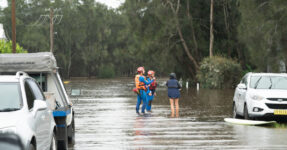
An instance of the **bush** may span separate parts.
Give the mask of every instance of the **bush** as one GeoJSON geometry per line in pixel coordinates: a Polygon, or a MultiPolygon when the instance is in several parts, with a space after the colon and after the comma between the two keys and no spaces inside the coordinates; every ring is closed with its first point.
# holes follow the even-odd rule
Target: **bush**
{"type": "Polygon", "coordinates": [[[211,58],[206,58],[201,62],[200,69],[197,75],[197,78],[203,88],[232,88],[236,86],[241,77],[242,69],[240,65],[240,64],[233,60],[218,56],[215,56],[211,58]]]}
{"type": "Polygon", "coordinates": [[[106,65],[102,65],[99,70],[99,77],[102,78],[111,78],[115,77],[115,72],[114,65],[110,64],[104,64],[106,65]]]}
{"type": "MultiPolygon", "coordinates": [[[[0,53],[12,53],[12,41],[10,41],[0,40],[0,53]]],[[[27,53],[27,51],[23,49],[23,48],[18,45],[20,44],[16,44],[16,53],[27,53]]]]}

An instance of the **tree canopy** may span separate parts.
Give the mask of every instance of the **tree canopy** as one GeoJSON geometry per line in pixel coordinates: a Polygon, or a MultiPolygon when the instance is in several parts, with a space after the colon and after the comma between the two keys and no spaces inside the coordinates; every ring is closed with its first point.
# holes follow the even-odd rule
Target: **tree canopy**
{"type": "MultiPolygon", "coordinates": [[[[147,69],[155,70],[158,75],[166,75],[170,72],[175,72],[181,77],[188,79],[195,79],[201,63],[204,58],[209,56],[209,40],[210,32],[209,28],[210,6],[210,0],[127,0],[117,9],[110,9],[106,6],[91,0],[56,0],[53,4],[46,0],[17,0],[16,6],[17,28],[17,42],[30,52],[49,51],[49,14],[46,10],[51,7],[55,10],[54,40],[55,46],[54,53],[58,61],[61,73],[66,77],[75,76],[132,76],[138,66],[143,66],[147,69]]],[[[285,58],[287,54],[286,47],[285,25],[287,21],[285,17],[287,5],[285,0],[248,0],[244,1],[234,0],[215,0],[214,5],[214,17],[213,21],[214,33],[214,54],[232,59],[240,63],[244,70],[268,71],[279,72],[283,62],[287,63],[285,58]]],[[[11,36],[11,8],[9,3],[8,7],[0,11],[0,21],[3,25],[9,41],[11,36]]]]}

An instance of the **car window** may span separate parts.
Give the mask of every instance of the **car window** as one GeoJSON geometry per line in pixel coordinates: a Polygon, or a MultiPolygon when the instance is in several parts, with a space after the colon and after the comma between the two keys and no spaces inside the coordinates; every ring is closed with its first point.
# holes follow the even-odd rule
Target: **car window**
{"type": "Polygon", "coordinates": [[[256,89],[276,89],[287,90],[287,77],[279,76],[252,76],[251,79],[250,87],[256,89]]]}
{"type": "Polygon", "coordinates": [[[34,94],[33,94],[30,86],[29,85],[27,80],[26,80],[24,85],[25,89],[26,97],[29,110],[32,108],[33,108],[34,101],[35,99],[34,94]]]}
{"type": "Polygon", "coordinates": [[[249,76],[245,75],[241,81],[241,83],[246,85],[247,87],[247,77],[249,76]]]}
{"type": "Polygon", "coordinates": [[[0,104],[0,109],[1,111],[9,109],[20,109],[22,106],[21,92],[19,83],[0,83],[0,99],[1,97],[0,104]]]}
{"type": "Polygon", "coordinates": [[[47,74],[42,73],[38,73],[36,74],[37,73],[31,74],[28,75],[35,79],[40,86],[41,88],[44,92],[47,92],[47,74]]]}
{"type": "Polygon", "coordinates": [[[272,78],[272,84],[271,89],[285,89],[286,91],[287,87],[287,77],[279,77],[275,78],[272,78]]]}
{"type": "Polygon", "coordinates": [[[34,80],[30,79],[27,80],[33,92],[35,99],[40,100],[45,100],[45,98],[42,91],[39,86],[34,80]]]}

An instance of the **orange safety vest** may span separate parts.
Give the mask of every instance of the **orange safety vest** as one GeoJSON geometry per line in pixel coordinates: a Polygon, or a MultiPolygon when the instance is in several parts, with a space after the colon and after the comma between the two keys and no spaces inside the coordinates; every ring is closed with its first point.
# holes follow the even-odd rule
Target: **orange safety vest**
{"type": "Polygon", "coordinates": [[[140,82],[139,79],[141,75],[136,75],[135,78],[135,84],[137,89],[142,90],[146,90],[145,83],[144,82],[140,82]]]}

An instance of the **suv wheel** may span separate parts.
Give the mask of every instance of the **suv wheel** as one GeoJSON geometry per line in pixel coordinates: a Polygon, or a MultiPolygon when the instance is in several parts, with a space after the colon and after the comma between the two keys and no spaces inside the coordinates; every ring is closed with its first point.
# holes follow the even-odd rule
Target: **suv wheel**
{"type": "Polygon", "coordinates": [[[56,138],[55,133],[53,133],[53,134],[50,146],[50,150],[57,150],[57,142],[55,141],[57,141],[56,138]]]}
{"type": "Polygon", "coordinates": [[[237,113],[235,102],[233,104],[233,118],[239,118],[238,114],[237,113]]]}
{"type": "Polygon", "coordinates": [[[250,120],[249,113],[248,114],[247,104],[245,104],[244,107],[244,119],[249,120],[250,120]]]}
{"type": "Polygon", "coordinates": [[[68,132],[66,124],[65,123],[65,127],[63,129],[62,135],[60,135],[64,137],[64,139],[62,140],[58,140],[58,144],[56,145],[58,145],[58,149],[61,150],[68,150],[68,132]]]}
{"type": "Polygon", "coordinates": [[[74,145],[75,143],[75,126],[74,117],[73,115],[73,119],[69,127],[68,128],[68,133],[69,137],[68,135],[68,140],[69,144],[70,144],[74,145]]]}

